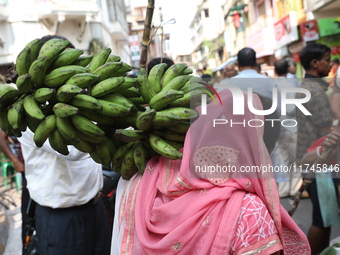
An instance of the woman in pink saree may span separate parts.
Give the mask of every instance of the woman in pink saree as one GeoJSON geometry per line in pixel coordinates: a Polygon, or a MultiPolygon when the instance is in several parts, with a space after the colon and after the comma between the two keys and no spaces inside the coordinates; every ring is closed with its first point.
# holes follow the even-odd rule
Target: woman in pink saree
{"type": "MultiPolygon", "coordinates": [[[[121,180],[117,190],[116,209],[111,254],[151,255],[183,254],[187,255],[222,254],[292,254],[307,255],[311,253],[307,238],[280,204],[273,172],[265,170],[271,167],[269,154],[264,142],[265,140],[269,151],[273,149],[278,132],[263,138],[265,119],[250,112],[247,106],[247,97],[245,93],[244,115],[232,115],[233,103],[231,92],[226,89],[219,93],[224,105],[209,103],[207,107],[207,115],[201,115],[191,126],[186,136],[182,160],[169,160],[160,156],[153,157],[149,162],[143,176],[138,174],[128,181],[121,180]]],[[[259,97],[253,93],[253,104],[256,109],[263,109],[259,97]]],[[[196,111],[201,112],[200,106],[196,111]]]]}

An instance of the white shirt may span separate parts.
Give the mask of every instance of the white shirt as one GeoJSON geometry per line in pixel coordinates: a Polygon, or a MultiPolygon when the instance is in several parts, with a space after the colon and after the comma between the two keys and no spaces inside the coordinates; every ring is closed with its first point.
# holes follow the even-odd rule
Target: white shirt
{"type": "Polygon", "coordinates": [[[286,77],[289,81],[291,83],[295,86],[293,87],[299,87],[301,85],[297,78],[294,74],[289,73],[288,72],[286,77]]]}
{"type": "Polygon", "coordinates": [[[72,146],[68,146],[69,151],[69,155],[65,156],[53,150],[47,140],[41,148],[36,147],[33,138],[34,135],[28,128],[19,139],[22,149],[23,156],[25,160],[25,173],[27,181],[27,185],[31,198],[39,204],[43,206],[54,208],[65,208],[75,206],[83,205],[96,196],[103,186],[102,171],[101,165],[92,160],[88,153],[81,152],[72,146]]]}

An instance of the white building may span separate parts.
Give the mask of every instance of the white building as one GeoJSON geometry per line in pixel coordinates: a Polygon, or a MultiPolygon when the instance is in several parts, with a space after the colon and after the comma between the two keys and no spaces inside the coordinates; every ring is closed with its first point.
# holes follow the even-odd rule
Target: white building
{"type": "Polygon", "coordinates": [[[128,37],[128,25],[125,16],[125,9],[124,0],[18,0],[8,0],[7,4],[0,5],[0,71],[3,75],[10,65],[14,63],[17,55],[29,41],[43,36],[56,34],[61,35],[67,38],[74,44],[76,48],[84,50],[85,54],[90,54],[89,49],[95,46],[101,46],[97,49],[108,47],[112,48],[112,53],[120,56],[124,62],[131,64],[128,37]]]}
{"type": "Polygon", "coordinates": [[[192,39],[194,51],[193,52],[193,62],[198,64],[197,68],[202,69],[205,65],[209,65],[209,69],[213,69],[220,63],[217,63],[215,54],[218,47],[218,43],[216,39],[223,34],[224,28],[222,1],[220,0],[202,0],[198,3],[196,14],[190,25],[193,34],[192,39]]]}

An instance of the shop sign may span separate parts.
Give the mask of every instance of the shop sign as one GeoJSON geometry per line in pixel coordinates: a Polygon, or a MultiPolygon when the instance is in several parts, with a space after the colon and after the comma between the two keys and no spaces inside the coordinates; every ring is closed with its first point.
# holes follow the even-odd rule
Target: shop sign
{"type": "Polygon", "coordinates": [[[300,24],[300,26],[301,34],[304,41],[306,42],[318,40],[319,38],[318,28],[316,20],[311,20],[300,24]]]}
{"type": "Polygon", "coordinates": [[[331,55],[337,55],[338,53],[338,51],[337,46],[331,46],[331,55]]]}
{"type": "Polygon", "coordinates": [[[292,56],[295,62],[300,62],[300,54],[298,53],[294,53],[293,56],[292,56]]]}
{"type": "Polygon", "coordinates": [[[317,20],[319,33],[320,37],[329,36],[327,35],[332,35],[340,33],[340,17],[336,17],[338,18],[329,18],[321,19],[317,20]]]}
{"type": "Polygon", "coordinates": [[[139,44],[138,35],[131,35],[129,36],[129,40],[131,55],[131,60],[134,61],[139,61],[140,59],[140,48],[139,44]]]}
{"type": "Polygon", "coordinates": [[[277,47],[279,48],[292,42],[298,40],[298,33],[297,26],[293,25],[296,21],[296,12],[292,12],[274,24],[275,34],[275,38],[277,42],[277,47]]]}

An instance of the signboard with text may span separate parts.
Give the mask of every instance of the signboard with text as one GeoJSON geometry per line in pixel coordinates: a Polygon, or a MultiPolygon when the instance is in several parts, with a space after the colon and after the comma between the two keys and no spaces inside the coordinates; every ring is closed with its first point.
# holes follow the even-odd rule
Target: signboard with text
{"type": "Polygon", "coordinates": [[[340,17],[336,17],[338,18],[331,18],[319,19],[317,20],[319,33],[321,37],[332,35],[340,33],[340,17]]]}
{"type": "Polygon", "coordinates": [[[319,34],[318,30],[317,21],[315,20],[311,20],[300,24],[300,28],[303,41],[307,42],[312,41],[318,40],[319,38],[319,34]]]}
{"type": "Polygon", "coordinates": [[[298,33],[297,26],[293,23],[297,23],[295,22],[291,22],[295,19],[296,22],[296,16],[294,12],[292,12],[274,24],[275,34],[275,38],[277,42],[277,47],[279,48],[288,44],[294,41],[298,40],[298,33]]]}
{"type": "Polygon", "coordinates": [[[131,55],[131,60],[134,61],[139,61],[140,59],[140,49],[138,35],[131,35],[129,36],[129,40],[131,55]]]}

